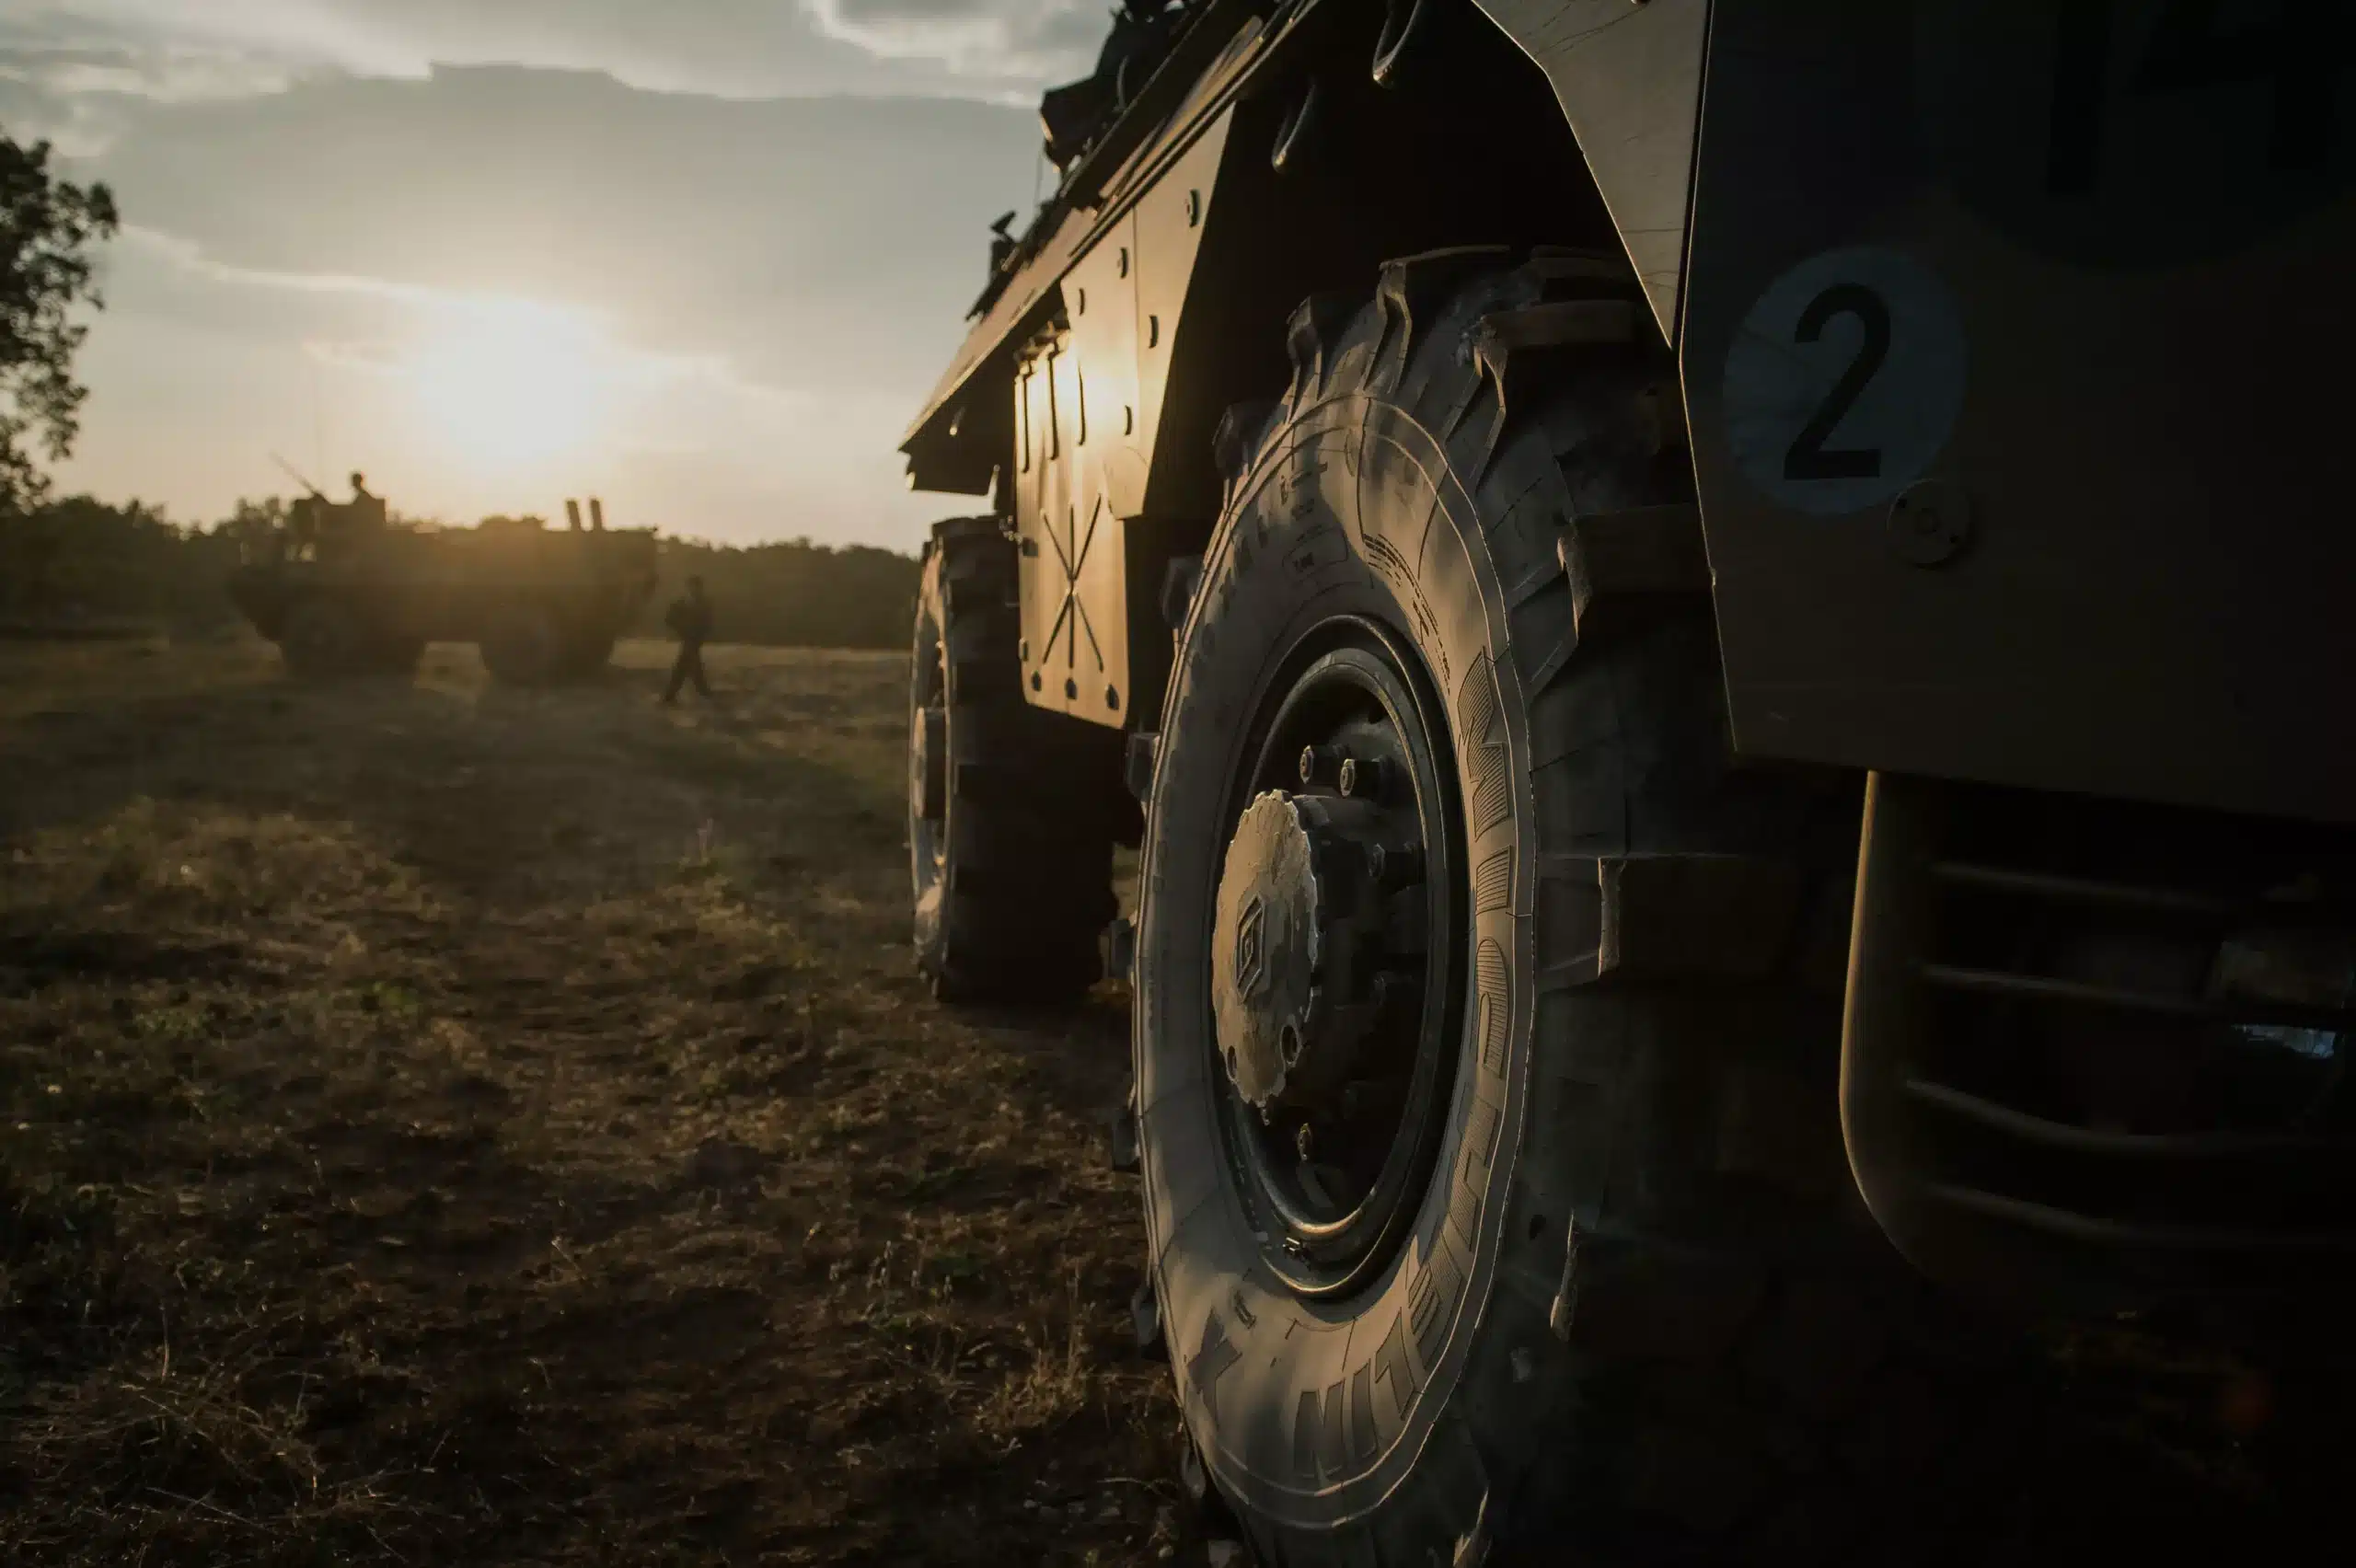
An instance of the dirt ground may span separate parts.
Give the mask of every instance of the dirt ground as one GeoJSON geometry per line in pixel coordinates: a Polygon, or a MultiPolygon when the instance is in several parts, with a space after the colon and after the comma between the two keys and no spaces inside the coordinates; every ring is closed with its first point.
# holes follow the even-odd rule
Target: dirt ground
{"type": "Polygon", "coordinates": [[[951,1013],[926,997],[905,943],[903,659],[892,655],[714,650],[718,705],[659,708],[660,646],[629,645],[603,684],[544,695],[489,690],[470,650],[433,649],[415,685],[314,690],[285,683],[263,645],[0,644],[0,1561],[47,1563],[1154,1562],[1175,1528],[1175,1412],[1162,1365],[1138,1356],[1126,1314],[1142,1250],[1133,1180],[1106,1170],[1101,1122],[1126,1078],[1123,1002],[1109,995],[1074,1015],[951,1013]]]}
{"type": "MultiPolygon", "coordinates": [[[[415,684],[314,689],[287,683],[258,643],[0,644],[0,1564],[1149,1563],[1205,1562],[1175,1486],[1177,1418],[1163,1366],[1136,1351],[1126,1308],[1142,1262],[1136,1190],[1105,1167],[1102,1121],[1126,1084],[1126,1021],[1117,994],[1065,1014],[950,1012],[918,985],[905,939],[903,661],[895,655],[715,650],[716,706],[655,704],[665,648],[630,644],[602,683],[543,695],[489,689],[470,651],[434,649],[415,684]]],[[[2294,1516],[2248,1469],[2241,1384],[2198,1362],[2171,1368],[2132,1337],[2059,1347],[2082,1395],[2105,1389],[2104,1447],[2039,1460],[2069,1562],[2138,1555],[2206,1538],[2244,1561],[2283,1560],[2294,1516]]],[[[2345,1400],[2277,1446],[2345,1495],[2345,1400]]]]}

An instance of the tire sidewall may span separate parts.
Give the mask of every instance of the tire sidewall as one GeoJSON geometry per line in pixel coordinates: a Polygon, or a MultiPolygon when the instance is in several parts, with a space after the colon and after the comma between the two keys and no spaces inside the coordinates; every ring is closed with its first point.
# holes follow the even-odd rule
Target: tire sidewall
{"type": "Polygon", "coordinates": [[[479,650],[494,678],[511,686],[536,686],[550,684],[561,674],[563,661],[563,638],[558,618],[550,608],[535,603],[511,607],[498,615],[479,650]]]}
{"type": "Polygon", "coordinates": [[[1437,1468],[1479,1484],[1468,1409],[1523,1335],[1543,1332],[1543,1305],[1494,1290],[1523,1137],[1534,1009],[1529,889],[1536,841],[1527,711],[1506,646],[1504,591],[1474,505],[1438,439],[1404,408],[1356,394],[1307,409],[1273,439],[1238,489],[1207,566],[1173,674],[1144,850],[1134,1035],[1149,1245],[1186,1423],[1221,1491],[1261,1519],[1317,1531],[1365,1519],[1392,1495],[1435,1441],[1451,1447],[1437,1468]],[[1311,1303],[1287,1291],[1263,1261],[1225,1152],[1209,1026],[1210,916],[1234,787],[1288,652],[1310,628],[1339,613],[1377,620],[1416,656],[1441,709],[1459,785],[1466,877],[1504,894],[1472,902],[1453,1093],[1432,1179],[1404,1244],[1381,1275],[1357,1297],[1311,1303]]]}
{"type": "Polygon", "coordinates": [[[311,596],[297,600],[286,615],[282,632],[282,646],[289,667],[302,679],[323,679],[347,674],[354,663],[358,638],[347,611],[322,597],[311,596]]]}
{"type": "MultiPolygon", "coordinates": [[[[945,550],[937,541],[929,548],[921,575],[912,633],[908,753],[910,776],[907,782],[910,870],[914,912],[914,942],[920,970],[938,974],[941,963],[946,876],[939,857],[948,833],[947,813],[936,827],[919,818],[917,803],[918,783],[912,774],[918,762],[918,725],[922,724],[923,661],[945,659],[948,634],[943,579],[945,550]]],[[[948,703],[944,674],[943,703],[948,703]]]]}

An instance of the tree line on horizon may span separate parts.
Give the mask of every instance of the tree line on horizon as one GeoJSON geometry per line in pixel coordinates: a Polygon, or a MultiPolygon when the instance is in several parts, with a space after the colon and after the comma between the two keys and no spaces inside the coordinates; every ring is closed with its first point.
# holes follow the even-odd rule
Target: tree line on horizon
{"type": "MultiPolygon", "coordinates": [[[[229,629],[239,618],[225,592],[245,539],[283,525],[288,504],[280,498],[240,502],[230,516],[209,525],[178,524],[159,506],[136,501],[117,504],[76,495],[0,514],[0,628],[59,631],[156,628],[191,635],[229,629]]],[[[883,648],[903,646],[908,635],[920,567],[917,558],[872,546],[825,546],[802,538],[742,547],[664,536],[657,541],[661,583],[632,633],[661,636],[663,611],[691,576],[702,576],[714,603],[717,640],[774,646],[883,648]]]]}

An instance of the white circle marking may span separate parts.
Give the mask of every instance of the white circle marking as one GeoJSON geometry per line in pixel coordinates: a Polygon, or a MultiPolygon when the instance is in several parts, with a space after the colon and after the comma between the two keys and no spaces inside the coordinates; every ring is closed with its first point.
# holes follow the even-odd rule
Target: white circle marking
{"type": "Polygon", "coordinates": [[[1790,269],[1765,290],[1748,314],[1726,361],[1722,392],[1727,439],[1743,473],[1759,490],[1784,506],[1818,516],[1854,513],[1887,502],[1922,476],[1946,445],[1963,405],[1968,352],[1959,313],[1948,288],[1923,264],[1893,248],[1853,248],[1821,253],[1790,269]]]}

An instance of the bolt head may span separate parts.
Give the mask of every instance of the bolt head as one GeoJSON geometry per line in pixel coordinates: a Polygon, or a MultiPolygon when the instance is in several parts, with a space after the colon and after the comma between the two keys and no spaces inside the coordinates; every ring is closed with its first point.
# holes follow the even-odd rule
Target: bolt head
{"type": "Polygon", "coordinates": [[[1303,748],[1299,758],[1298,770],[1299,780],[1304,787],[1314,784],[1317,771],[1317,755],[1315,746],[1310,745],[1303,748]]]}
{"type": "Polygon", "coordinates": [[[1338,782],[1341,794],[1346,798],[1356,794],[1359,781],[1360,769],[1357,758],[1344,760],[1341,767],[1338,782]]]}
{"type": "Polygon", "coordinates": [[[1886,520],[1885,536],[1889,549],[1900,560],[1918,568],[1934,569],[1946,566],[1966,552],[1973,541],[1974,523],[1969,497],[1962,487],[1951,481],[1928,478],[1915,484],[1893,500],[1886,520]]]}

